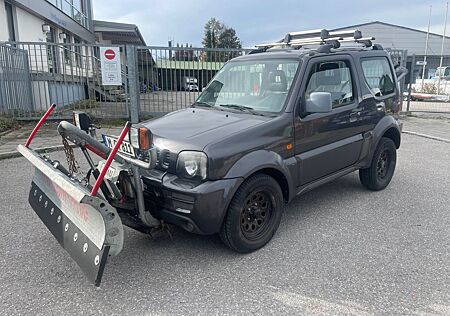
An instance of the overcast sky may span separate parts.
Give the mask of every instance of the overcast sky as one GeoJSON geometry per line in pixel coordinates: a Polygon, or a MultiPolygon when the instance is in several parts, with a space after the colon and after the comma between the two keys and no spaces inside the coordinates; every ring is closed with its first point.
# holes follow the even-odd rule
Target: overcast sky
{"type": "MultiPolygon", "coordinates": [[[[209,18],[213,17],[234,28],[244,47],[252,47],[257,43],[280,39],[287,33],[291,31],[324,28],[335,28],[378,20],[399,25],[426,30],[428,22],[429,6],[432,5],[431,31],[442,35],[445,17],[445,1],[431,0],[316,0],[312,1],[276,0],[271,1],[267,0],[161,0],[129,0],[125,1],[93,0],[94,6],[94,19],[136,24],[142,33],[147,45],[167,45],[168,39],[173,39],[175,43],[188,43],[198,47],[201,46],[204,25],[209,18]]],[[[450,33],[449,27],[446,34],[450,33]]]]}

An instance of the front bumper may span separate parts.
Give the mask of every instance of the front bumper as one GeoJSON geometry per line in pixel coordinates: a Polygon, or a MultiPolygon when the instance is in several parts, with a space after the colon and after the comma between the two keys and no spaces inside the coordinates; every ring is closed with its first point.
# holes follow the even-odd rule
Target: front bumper
{"type": "Polygon", "coordinates": [[[226,212],[229,204],[237,189],[243,181],[243,178],[224,179],[212,181],[207,181],[200,184],[195,184],[179,178],[175,175],[159,172],[161,171],[153,170],[143,177],[144,189],[144,195],[146,202],[146,206],[154,216],[167,222],[181,227],[190,232],[194,232],[200,234],[213,234],[219,232],[226,212]]]}

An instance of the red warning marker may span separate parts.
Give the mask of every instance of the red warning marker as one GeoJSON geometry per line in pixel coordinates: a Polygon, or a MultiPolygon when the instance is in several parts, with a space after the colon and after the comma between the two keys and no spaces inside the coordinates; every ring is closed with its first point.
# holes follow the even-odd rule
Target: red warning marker
{"type": "Polygon", "coordinates": [[[116,55],[114,51],[111,49],[107,49],[104,53],[105,58],[109,60],[113,60],[114,59],[116,55]]]}

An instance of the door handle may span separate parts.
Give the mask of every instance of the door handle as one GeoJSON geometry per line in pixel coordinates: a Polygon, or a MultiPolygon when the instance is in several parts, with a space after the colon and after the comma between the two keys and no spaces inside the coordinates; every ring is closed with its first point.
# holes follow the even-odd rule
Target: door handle
{"type": "Polygon", "coordinates": [[[385,103],[383,102],[378,103],[376,105],[377,111],[385,111],[385,103]]]}
{"type": "Polygon", "coordinates": [[[350,122],[353,122],[357,120],[361,115],[361,111],[356,111],[358,112],[354,112],[350,113],[350,122]]]}

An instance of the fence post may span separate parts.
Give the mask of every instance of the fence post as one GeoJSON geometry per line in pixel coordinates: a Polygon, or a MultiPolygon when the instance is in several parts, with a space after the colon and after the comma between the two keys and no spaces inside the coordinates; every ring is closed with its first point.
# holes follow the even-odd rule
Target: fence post
{"type": "Polygon", "coordinates": [[[128,78],[130,102],[130,119],[133,124],[139,122],[139,112],[140,106],[139,102],[140,102],[138,79],[138,68],[136,54],[136,47],[131,45],[126,45],[126,64],[128,67],[128,78]]]}
{"type": "Polygon", "coordinates": [[[408,92],[407,105],[406,114],[409,115],[410,113],[410,105],[411,97],[412,83],[414,78],[415,62],[416,64],[415,58],[415,54],[413,54],[412,59],[410,74],[408,92]]]}
{"type": "MultiPolygon", "coordinates": [[[[402,50],[401,53],[401,59],[400,66],[405,67],[406,69],[407,63],[407,50],[402,50]]],[[[401,81],[401,95],[403,99],[403,92],[406,91],[407,87],[406,86],[406,75],[401,81]]]]}

